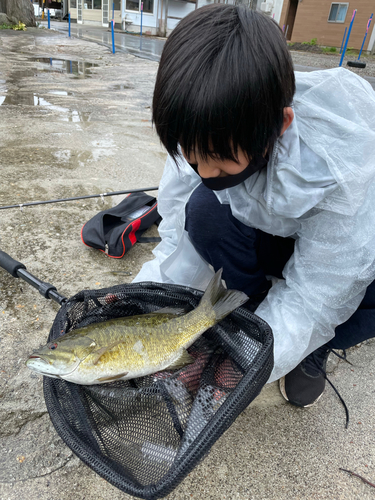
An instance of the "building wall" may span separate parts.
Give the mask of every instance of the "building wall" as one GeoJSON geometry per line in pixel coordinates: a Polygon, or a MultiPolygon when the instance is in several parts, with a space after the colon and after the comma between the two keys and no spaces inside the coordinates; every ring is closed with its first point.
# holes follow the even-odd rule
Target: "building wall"
{"type": "MultiPolygon", "coordinates": [[[[194,11],[196,6],[195,3],[185,2],[170,0],[168,6],[168,22],[167,26],[169,31],[173,30],[177,25],[179,21],[191,12],[194,11]],[[177,17],[179,19],[173,19],[177,17]]],[[[198,5],[202,7],[206,3],[202,2],[198,5]]]]}
{"type": "MultiPolygon", "coordinates": [[[[168,0],[168,10],[167,33],[169,34],[176,26],[181,19],[191,12],[195,10],[196,5],[192,2],[173,0],[168,0]]],[[[138,33],[140,31],[141,19],[141,12],[126,10],[126,1],[122,0],[122,11],[115,11],[115,21],[116,25],[122,25],[123,28],[130,32],[138,33]]],[[[142,32],[149,32],[154,35],[157,33],[159,26],[160,12],[162,0],[154,0],[154,12],[151,14],[143,12],[142,21],[142,32]]],[[[94,24],[99,25],[102,21],[102,10],[88,9],[82,9],[82,18],[83,24],[94,24]]],[[[71,20],[77,20],[77,8],[70,8],[71,20]]],[[[199,8],[214,1],[212,0],[197,0],[199,8]]],[[[165,10],[166,0],[163,0],[163,9],[165,10]]],[[[112,16],[112,9],[110,12],[110,19],[112,16]]],[[[278,2],[283,0],[274,0],[278,2]]]]}
{"type": "MultiPolygon", "coordinates": [[[[195,4],[196,3],[178,0],[168,0],[168,7],[167,35],[176,27],[179,21],[191,12],[195,10],[196,6],[195,4]]],[[[165,8],[166,0],[154,0],[154,14],[144,14],[143,17],[142,25],[145,31],[151,31],[152,35],[156,34],[159,28],[159,19],[161,19],[160,11],[162,7],[165,13],[165,8]]],[[[138,32],[140,27],[140,14],[128,11],[127,12],[123,6],[123,19],[126,15],[126,20],[133,23],[127,27],[128,31],[138,32]]],[[[198,3],[197,8],[213,2],[213,0],[197,0],[198,3]]],[[[165,14],[163,14],[163,21],[165,14]]]]}
{"type": "MultiPolygon", "coordinates": [[[[280,24],[280,20],[283,6],[287,0],[257,0],[256,10],[261,12],[274,19],[274,21],[280,24]]],[[[234,3],[234,1],[231,2],[234,3]]]]}
{"type": "MultiPolygon", "coordinates": [[[[82,19],[83,24],[87,24],[102,25],[102,9],[85,9],[84,6],[84,0],[83,0],[82,19]]],[[[71,20],[77,21],[77,8],[70,8],[70,0],[69,1],[69,11],[71,15],[71,20]]],[[[121,11],[114,10],[114,16],[115,24],[121,24],[121,11]]],[[[112,8],[109,15],[110,19],[112,18],[112,8]]]]}
{"type": "MultiPolygon", "coordinates": [[[[353,25],[349,41],[348,46],[357,49],[361,47],[366,30],[368,19],[373,11],[375,15],[375,7],[374,0],[358,0],[350,2],[344,23],[334,23],[328,22],[328,18],[332,2],[328,2],[324,0],[301,0],[298,3],[294,26],[291,38],[292,42],[306,42],[316,38],[319,45],[336,47],[340,48],[342,43],[345,27],[349,28],[353,10],[357,9],[356,15],[353,25]]],[[[282,11],[280,21],[280,26],[286,25],[289,10],[293,0],[285,0],[282,11]]],[[[374,20],[373,20],[365,42],[364,50],[370,50],[369,44],[371,39],[371,35],[374,29],[374,20]]]]}

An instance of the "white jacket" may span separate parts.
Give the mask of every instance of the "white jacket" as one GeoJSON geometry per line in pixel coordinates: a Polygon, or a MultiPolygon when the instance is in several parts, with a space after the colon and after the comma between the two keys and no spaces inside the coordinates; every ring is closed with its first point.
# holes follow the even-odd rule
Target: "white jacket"
{"type": "MultiPolygon", "coordinates": [[[[256,314],[265,320],[273,329],[275,364],[269,382],[277,379],[289,372],[308,354],[331,339],[336,326],[346,321],[358,307],[365,293],[365,289],[375,278],[375,93],[368,82],[345,69],[335,69],[306,73],[296,72],[297,89],[293,103],[295,118],[283,136],[277,141],[267,168],[255,174],[238,186],[215,193],[221,203],[230,204],[233,215],[243,223],[274,235],[296,238],[295,252],[283,270],[284,279],[275,281],[266,298],[257,309],[256,314]]],[[[201,180],[181,156],[178,170],[172,160],[168,158],[159,188],[158,207],[163,220],[158,229],[163,240],[154,250],[155,259],[145,264],[134,281],[153,281],[185,285],[204,290],[213,273],[206,262],[198,255],[184,230],[186,202],[201,180]]]]}

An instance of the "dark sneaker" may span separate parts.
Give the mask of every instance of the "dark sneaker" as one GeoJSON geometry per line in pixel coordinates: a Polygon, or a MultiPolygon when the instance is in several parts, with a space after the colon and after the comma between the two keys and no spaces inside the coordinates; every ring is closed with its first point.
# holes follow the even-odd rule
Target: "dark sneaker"
{"type": "Polygon", "coordinates": [[[346,353],[344,349],[342,357],[335,351],[323,345],[323,346],[314,351],[308,356],[293,370],[279,381],[280,390],[283,397],[293,405],[301,407],[309,407],[319,400],[324,391],[326,381],[330,384],[343,405],[346,415],[346,423],[345,427],[348,428],[349,420],[349,411],[343,399],[335,387],[326,375],[326,366],[328,357],[331,352],[341,359],[351,364],[346,358],[346,353]]]}
{"type": "Polygon", "coordinates": [[[325,372],[326,368],[327,360],[331,350],[324,345],[313,352],[303,360],[300,364],[284,377],[280,381],[280,390],[284,398],[292,404],[301,407],[308,407],[314,404],[322,395],[324,391],[326,382],[326,376],[325,372]]]}

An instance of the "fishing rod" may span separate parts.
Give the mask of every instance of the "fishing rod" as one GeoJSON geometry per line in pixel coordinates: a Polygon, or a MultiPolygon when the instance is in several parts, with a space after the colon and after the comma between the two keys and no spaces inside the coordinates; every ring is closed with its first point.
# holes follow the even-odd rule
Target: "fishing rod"
{"type": "Polygon", "coordinates": [[[158,186],[156,187],[152,187],[136,189],[121,191],[91,195],[87,195],[83,196],[66,198],[32,202],[17,204],[6,206],[0,206],[0,210],[4,209],[19,208],[30,206],[47,204],[63,202],[79,200],[83,199],[96,198],[100,198],[104,199],[104,197],[111,196],[127,194],[138,192],[142,192],[153,191],[158,190],[158,186]]]}

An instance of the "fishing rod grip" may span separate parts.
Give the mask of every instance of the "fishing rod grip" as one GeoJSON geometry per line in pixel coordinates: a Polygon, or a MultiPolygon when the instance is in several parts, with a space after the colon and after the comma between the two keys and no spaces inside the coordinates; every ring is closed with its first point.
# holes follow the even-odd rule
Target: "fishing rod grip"
{"type": "Polygon", "coordinates": [[[26,269],[25,265],[15,260],[6,253],[0,250],[0,266],[13,276],[13,277],[18,278],[17,270],[21,269],[26,269]]]}

